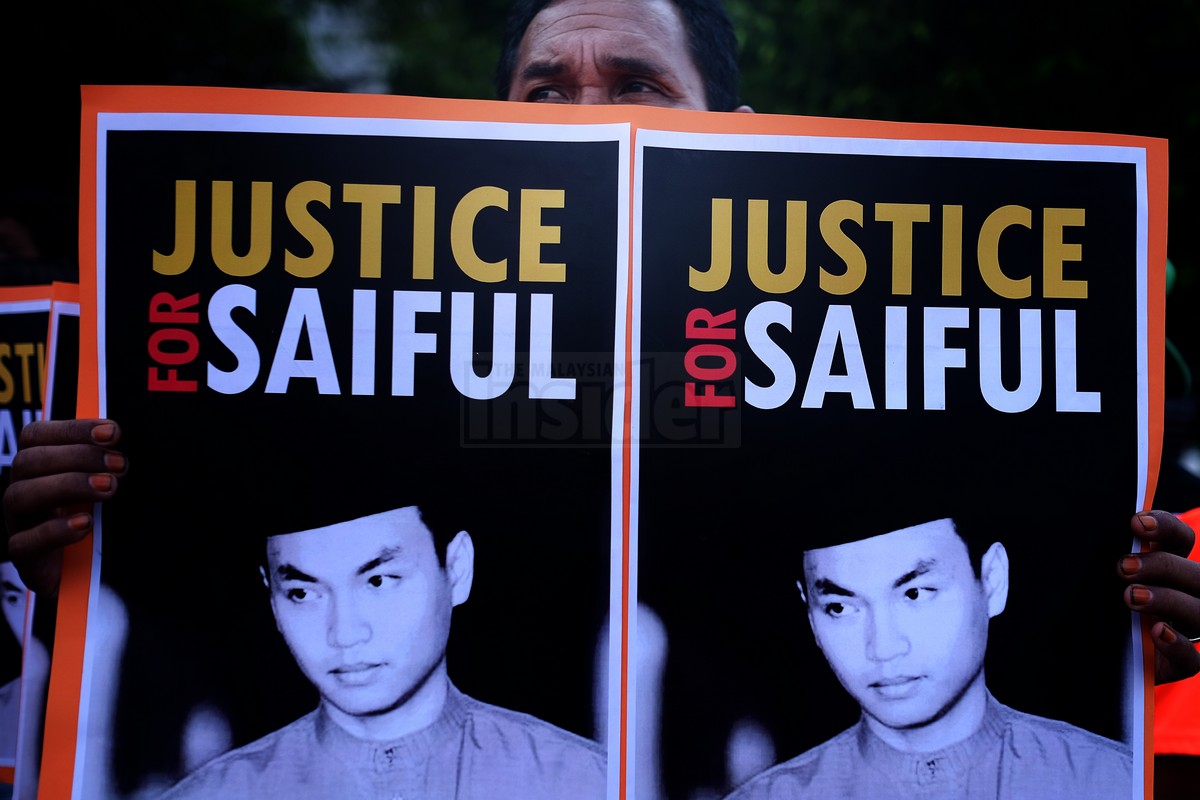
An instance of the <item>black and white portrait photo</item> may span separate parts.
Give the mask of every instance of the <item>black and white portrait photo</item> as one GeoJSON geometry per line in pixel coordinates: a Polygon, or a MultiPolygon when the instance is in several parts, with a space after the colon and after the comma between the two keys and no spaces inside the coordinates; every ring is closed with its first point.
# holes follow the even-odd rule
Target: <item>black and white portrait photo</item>
{"type": "MultiPolygon", "coordinates": [[[[981,521],[963,517],[932,519],[863,538],[803,551],[798,590],[803,594],[813,638],[839,683],[863,711],[859,721],[833,738],[748,781],[730,796],[734,800],[766,800],[808,796],[856,798],[945,796],[963,798],[1127,798],[1131,789],[1131,752],[1127,745],[1083,730],[1071,724],[1021,712],[998,701],[988,689],[985,666],[990,621],[1004,612],[1010,587],[1008,553],[1002,543],[973,528],[981,521]]],[[[847,520],[848,534],[860,522],[847,520]]]]}

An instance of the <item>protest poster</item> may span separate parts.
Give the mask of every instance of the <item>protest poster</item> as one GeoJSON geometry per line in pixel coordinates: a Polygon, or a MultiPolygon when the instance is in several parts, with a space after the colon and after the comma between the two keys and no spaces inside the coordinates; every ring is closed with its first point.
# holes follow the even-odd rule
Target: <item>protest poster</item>
{"type": "MultiPolygon", "coordinates": [[[[823,608],[816,608],[805,551],[853,553],[855,582],[879,572],[918,599],[948,588],[909,573],[938,556],[873,566],[873,552],[894,555],[875,536],[944,518],[975,532],[980,553],[997,541],[1006,550],[1006,600],[990,610],[983,680],[1000,703],[1129,746],[1134,769],[1093,767],[1092,783],[1056,784],[1028,761],[998,769],[1001,796],[1036,796],[1064,785],[1063,796],[1143,796],[1145,674],[1112,566],[1129,548],[1128,516],[1151,502],[1159,436],[1160,374],[1162,231],[1162,175],[1162,154],[1120,138],[952,127],[861,124],[838,137],[790,136],[787,122],[772,120],[737,133],[639,130],[635,157],[642,188],[638,218],[641,354],[655,376],[673,374],[673,387],[644,381],[642,409],[670,403],[692,408],[703,447],[679,449],[665,436],[642,443],[637,478],[641,486],[679,486],[674,492],[642,491],[638,504],[638,596],[664,627],[671,659],[661,676],[662,768],[668,796],[687,796],[701,786],[721,793],[766,768],[822,745],[866,716],[891,731],[939,708],[927,688],[967,667],[962,654],[984,648],[953,638],[960,630],[937,616],[890,622],[890,651],[863,622],[853,653],[841,652],[821,617],[869,616],[866,596],[843,580],[823,608]]],[[[893,792],[910,778],[926,790],[957,777],[952,750],[916,759],[866,759],[860,784],[829,772],[814,756],[774,773],[775,791],[803,779],[817,796],[871,796],[869,773],[886,763],[893,792]]]]}
{"type": "MultiPolygon", "coordinates": [[[[205,758],[263,735],[316,708],[317,695],[277,631],[258,565],[267,538],[415,505],[435,504],[474,540],[474,584],[455,614],[448,661],[453,684],[472,697],[539,717],[579,737],[595,737],[595,662],[608,611],[612,495],[610,453],[617,287],[625,263],[620,222],[628,217],[626,125],[546,125],[463,117],[454,107],[428,105],[433,117],[402,119],[412,107],[384,98],[326,98],[338,115],[313,114],[318,96],[162,92],[128,95],[135,107],[154,96],[159,116],[98,114],[96,209],[103,217],[95,278],[95,324],[82,332],[84,358],[105,378],[94,409],[119,421],[130,467],[116,502],[105,507],[97,530],[88,624],[104,626],[114,650],[82,652],[81,704],[93,723],[111,711],[109,730],[98,736],[71,734],[73,796],[150,796],[205,758]],[[277,112],[247,116],[247,110],[270,96],[277,112]],[[239,184],[255,193],[236,200],[226,192],[239,184]]],[[[123,94],[89,90],[89,110],[123,94]]],[[[54,665],[64,664],[63,635],[54,665]]]]}
{"type": "MultiPolygon", "coordinates": [[[[7,488],[21,430],[30,423],[43,417],[51,386],[52,355],[59,342],[56,320],[65,303],[72,304],[77,317],[77,285],[51,281],[47,284],[0,286],[0,323],[3,327],[0,349],[0,492],[7,488]]],[[[13,786],[13,798],[36,797],[36,784],[22,786],[28,775],[36,771],[27,759],[27,740],[38,737],[43,711],[49,665],[45,626],[54,623],[53,604],[48,604],[49,615],[38,616],[34,596],[28,590],[12,563],[6,557],[0,567],[3,577],[3,605],[6,624],[3,636],[0,687],[0,780],[13,786]]],[[[67,415],[74,416],[74,394],[78,371],[78,347],[68,347],[65,352],[70,400],[67,415]]]]}
{"type": "MultiPolygon", "coordinates": [[[[57,613],[57,598],[28,592],[22,646],[19,726],[16,743],[16,761],[13,777],[13,800],[32,800],[37,797],[45,722],[45,711],[57,613]]],[[[78,284],[55,282],[50,285],[45,354],[46,362],[41,417],[48,419],[69,419],[75,416],[79,355],[79,317],[78,284]]]]}
{"type": "Polygon", "coordinates": [[[1004,527],[1014,586],[988,649],[988,686],[1000,700],[1121,743],[1130,769],[1120,797],[1144,796],[1146,688],[1140,633],[1104,579],[1130,538],[1120,526],[1152,495],[1159,433],[1165,142],[1124,137],[617,108],[555,109],[509,104],[280,92],[88,86],[84,94],[82,239],[96,263],[82,265],[80,413],[120,419],[131,469],[88,544],[69,553],[59,621],[42,788],[47,797],[150,797],[206,759],[256,740],[314,709],[319,700],[278,633],[257,563],[271,538],[337,524],[442,491],[468,520],[475,547],[474,591],[455,611],[447,658],[450,680],[467,694],[595,740],[608,757],[606,798],[709,797],[734,788],[724,762],[733,733],[750,730],[762,745],[733,748],[758,770],[822,742],[856,719],[808,632],[793,568],[843,513],[892,508],[905,520],[944,497],[940,516],[985,503],[1004,527]],[[1061,646],[1034,616],[1041,596],[1093,635],[1088,674],[1054,707],[1045,661],[1012,651],[1061,646]]]}
{"type": "MultiPolygon", "coordinates": [[[[0,286],[0,325],[4,326],[0,340],[0,492],[7,488],[12,462],[16,453],[20,429],[41,416],[46,364],[46,343],[52,287],[48,285],[0,286]]],[[[26,624],[27,590],[7,556],[0,566],[3,571],[3,594],[6,625],[0,639],[4,640],[0,648],[0,755],[0,780],[12,784],[17,760],[17,750],[22,688],[22,655],[26,624]]]]}
{"type": "Polygon", "coordinates": [[[46,340],[52,293],[52,284],[23,286],[0,286],[0,312],[4,325],[4,339],[0,344],[0,452],[0,473],[3,477],[3,486],[7,486],[9,469],[17,450],[17,438],[22,427],[41,416],[46,364],[46,340]]]}

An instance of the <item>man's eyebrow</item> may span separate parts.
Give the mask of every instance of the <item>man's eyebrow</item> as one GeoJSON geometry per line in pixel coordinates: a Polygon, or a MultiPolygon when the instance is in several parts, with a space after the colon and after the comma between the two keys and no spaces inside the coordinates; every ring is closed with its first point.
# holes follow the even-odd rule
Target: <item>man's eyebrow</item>
{"type": "Polygon", "coordinates": [[[375,569],[384,564],[393,560],[402,553],[403,548],[398,546],[385,548],[374,558],[360,566],[356,571],[356,575],[362,575],[375,569]]]}
{"type": "Polygon", "coordinates": [[[3,591],[21,592],[25,591],[24,587],[19,586],[13,582],[5,579],[2,583],[3,591]]]}
{"type": "Polygon", "coordinates": [[[317,579],[292,565],[287,563],[279,565],[276,569],[276,573],[282,580],[291,581],[297,581],[311,583],[318,583],[317,579]]]}
{"type": "Polygon", "coordinates": [[[893,588],[899,588],[904,585],[929,572],[938,564],[936,559],[920,560],[913,569],[898,578],[893,584],[893,588]]]}
{"type": "Polygon", "coordinates": [[[606,66],[622,71],[651,76],[660,76],[665,74],[669,71],[662,63],[652,60],[638,57],[611,55],[604,58],[604,62],[606,66]]]}
{"type": "Polygon", "coordinates": [[[567,69],[566,65],[560,62],[538,61],[540,62],[531,62],[522,69],[518,77],[524,80],[534,80],[548,78],[554,78],[563,74],[567,69]]]}
{"type": "MultiPolygon", "coordinates": [[[[356,575],[363,575],[397,558],[403,552],[403,548],[399,546],[382,548],[377,556],[359,566],[355,571],[356,575]]],[[[282,563],[276,569],[276,573],[281,579],[286,580],[313,583],[318,583],[319,579],[288,563],[282,563]]]]}
{"type": "Polygon", "coordinates": [[[856,596],[854,592],[839,585],[827,579],[822,578],[816,580],[813,585],[814,593],[829,595],[834,595],[848,597],[852,597],[856,596]]]}

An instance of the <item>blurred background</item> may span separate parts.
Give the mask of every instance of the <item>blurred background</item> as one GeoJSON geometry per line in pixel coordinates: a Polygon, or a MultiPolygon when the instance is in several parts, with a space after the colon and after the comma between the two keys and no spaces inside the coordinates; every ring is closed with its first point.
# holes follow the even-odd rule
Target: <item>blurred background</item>
{"type": "MultiPolygon", "coordinates": [[[[1166,377],[1169,450],[1156,503],[1173,511],[1200,504],[1200,463],[1192,370],[1200,358],[1200,327],[1193,318],[1200,287],[1200,84],[1196,53],[1200,38],[1200,0],[1173,0],[1136,4],[1111,0],[1016,0],[998,5],[945,0],[726,0],[741,43],[744,99],[759,112],[1121,133],[1161,137],[1170,140],[1168,352],[1166,377]]],[[[79,84],[86,83],[177,84],[283,88],[492,99],[491,80],[508,0],[121,0],[68,7],[53,3],[7,3],[0,24],[0,281],[26,283],[30,274],[70,279],[76,269],[79,84]]]]}

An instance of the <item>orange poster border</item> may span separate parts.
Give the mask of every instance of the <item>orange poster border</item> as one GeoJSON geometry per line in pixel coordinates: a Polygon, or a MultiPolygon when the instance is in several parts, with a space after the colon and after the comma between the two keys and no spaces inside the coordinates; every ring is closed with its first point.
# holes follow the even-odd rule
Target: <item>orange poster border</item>
{"type": "Polygon", "coordinates": [[[39,284],[8,286],[0,286],[0,302],[6,303],[13,302],[29,302],[43,300],[50,302],[53,298],[53,283],[39,284]]]}

